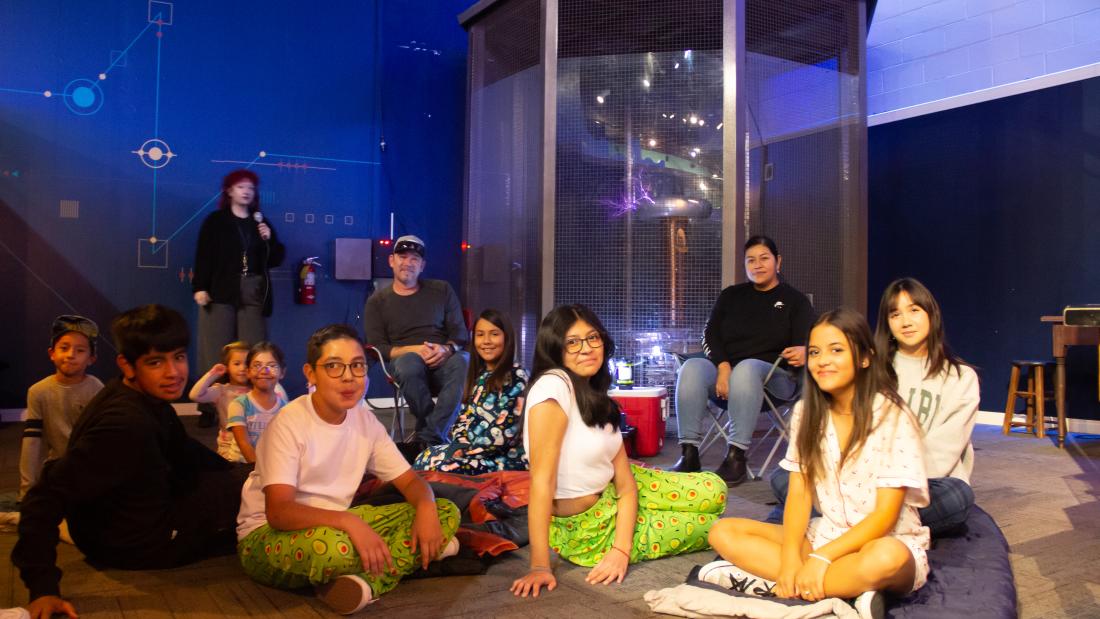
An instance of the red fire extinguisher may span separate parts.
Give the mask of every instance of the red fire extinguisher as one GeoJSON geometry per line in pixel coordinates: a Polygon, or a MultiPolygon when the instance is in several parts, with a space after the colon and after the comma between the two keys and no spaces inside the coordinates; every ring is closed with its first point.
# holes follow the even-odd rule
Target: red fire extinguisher
{"type": "Polygon", "coordinates": [[[302,260],[299,272],[297,293],[296,300],[298,304],[315,304],[316,300],[316,271],[321,265],[317,260],[318,257],[308,257],[302,260]]]}

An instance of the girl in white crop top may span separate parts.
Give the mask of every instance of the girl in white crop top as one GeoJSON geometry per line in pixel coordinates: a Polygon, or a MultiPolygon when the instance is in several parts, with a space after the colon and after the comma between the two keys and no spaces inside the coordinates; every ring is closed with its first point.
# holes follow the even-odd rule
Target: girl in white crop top
{"type": "Polygon", "coordinates": [[[524,421],[524,446],[530,460],[531,482],[528,516],[531,557],[530,571],[513,583],[512,590],[516,595],[537,597],[542,586],[551,591],[557,586],[550,564],[550,549],[574,563],[593,567],[585,581],[593,585],[623,581],[630,562],[707,548],[706,530],[725,508],[725,484],[712,473],[679,474],[633,467],[628,461],[619,430],[619,408],[607,394],[611,379],[606,361],[614,352],[614,343],[596,315],[582,304],[555,308],[542,321],[536,339],[533,380],[526,395],[524,421]],[[660,505],[639,510],[639,483],[646,506],[660,505]],[[661,496],[649,497],[650,488],[661,496]]]}

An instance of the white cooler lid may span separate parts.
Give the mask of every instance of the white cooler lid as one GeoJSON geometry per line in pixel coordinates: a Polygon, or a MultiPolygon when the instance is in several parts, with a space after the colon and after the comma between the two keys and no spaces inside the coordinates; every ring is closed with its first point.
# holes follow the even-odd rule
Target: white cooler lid
{"type": "Polygon", "coordinates": [[[638,397],[640,398],[667,397],[667,388],[663,387],[635,387],[631,389],[612,389],[608,392],[611,397],[638,397]]]}

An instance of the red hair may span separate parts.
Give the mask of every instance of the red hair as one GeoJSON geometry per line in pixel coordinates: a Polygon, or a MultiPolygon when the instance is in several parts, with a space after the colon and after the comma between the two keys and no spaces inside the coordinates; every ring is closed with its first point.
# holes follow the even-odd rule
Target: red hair
{"type": "Polygon", "coordinates": [[[249,206],[249,213],[259,210],[259,194],[258,190],[259,182],[258,174],[246,169],[237,169],[229,173],[223,178],[222,185],[222,192],[219,203],[218,208],[222,210],[230,208],[231,201],[228,195],[228,190],[236,184],[246,180],[251,182],[257,189],[252,202],[249,206]]]}

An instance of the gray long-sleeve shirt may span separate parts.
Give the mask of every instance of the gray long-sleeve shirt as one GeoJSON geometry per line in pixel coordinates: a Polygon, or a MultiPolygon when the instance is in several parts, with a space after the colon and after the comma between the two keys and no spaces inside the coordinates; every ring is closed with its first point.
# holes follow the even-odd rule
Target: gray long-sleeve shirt
{"type": "Polygon", "coordinates": [[[369,297],[365,305],[363,318],[366,343],[378,348],[385,358],[389,360],[391,349],[395,346],[405,346],[421,344],[425,342],[440,343],[452,342],[463,347],[468,341],[468,335],[459,300],[451,285],[444,280],[421,279],[419,289],[411,295],[400,295],[394,292],[392,285],[377,291],[369,297]]]}

